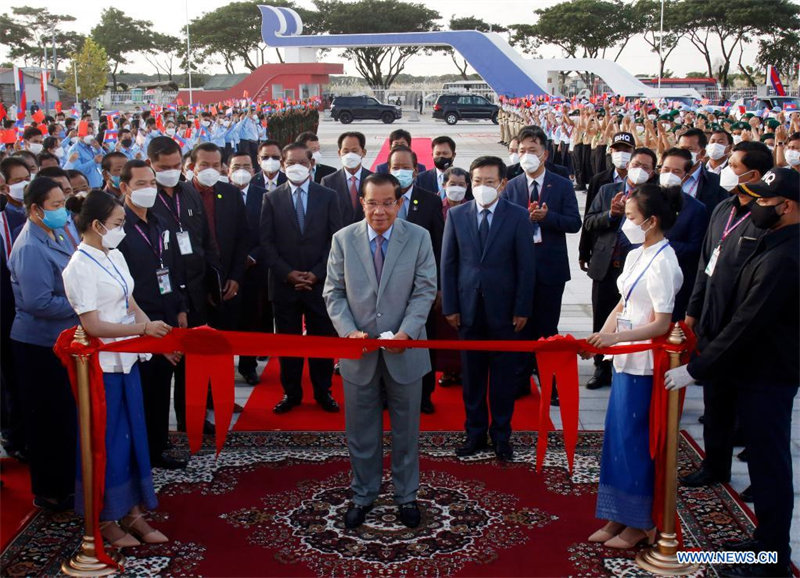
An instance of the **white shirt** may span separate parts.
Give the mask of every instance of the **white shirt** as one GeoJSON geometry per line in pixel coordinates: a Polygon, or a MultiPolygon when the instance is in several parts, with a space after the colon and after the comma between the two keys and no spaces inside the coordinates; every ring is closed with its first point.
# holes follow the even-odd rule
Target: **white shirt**
{"type": "Polygon", "coordinates": [[[720,174],[723,169],[728,166],[729,159],[727,157],[724,162],[715,168],[711,166],[710,161],[706,163],[706,171],[716,174],[720,174]]]}
{"type": "MultiPolygon", "coordinates": [[[[617,280],[617,287],[624,299],[636,283],[622,315],[630,320],[634,329],[654,321],[656,313],[672,313],[675,297],[683,282],[683,275],[673,248],[669,246],[658,252],[668,242],[666,239],[647,248],[639,247],[629,252],[626,258],[623,270],[617,280]],[[644,272],[638,283],[634,282],[644,272]]],[[[613,364],[617,372],[623,372],[634,375],[653,375],[653,357],[650,351],[613,356],[613,364]]],[[[651,343],[650,339],[640,343],[651,343]]],[[[625,345],[627,341],[618,344],[625,345]]]]}
{"type": "Polygon", "coordinates": [[[250,184],[248,183],[241,191],[244,203],[246,204],[247,200],[247,196],[250,184]]]}
{"type": "MultiPolygon", "coordinates": [[[[107,254],[82,242],[78,247],[62,274],[66,296],[78,316],[93,311],[97,311],[99,319],[106,322],[133,324],[126,307],[126,292],[130,301],[134,288],[134,283],[123,255],[119,250],[109,250],[107,254]]],[[[139,356],[134,353],[101,352],[98,357],[103,373],[129,373],[139,356]]],[[[103,343],[107,343],[129,339],[130,337],[121,338],[102,338],[103,343]]]]}

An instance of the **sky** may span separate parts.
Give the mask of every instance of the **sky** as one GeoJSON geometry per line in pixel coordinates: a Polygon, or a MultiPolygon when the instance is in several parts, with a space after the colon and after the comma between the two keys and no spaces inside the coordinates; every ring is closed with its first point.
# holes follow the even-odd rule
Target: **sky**
{"type": "MultiPolygon", "coordinates": [[[[221,5],[220,0],[140,0],[133,1],[106,0],[100,5],[94,1],[82,2],[54,3],[50,0],[13,0],[4,3],[3,11],[9,13],[12,6],[29,6],[46,8],[56,13],[68,13],[77,18],[69,27],[84,34],[99,22],[100,6],[116,7],[132,17],[152,21],[157,32],[177,34],[179,28],[185,25],[187,14],[191,20],[213,10],[221,5]]],[[[534,10],[557,4],[564,0],[417,0],[440,13],[445,23],[454,15],[459,17],[474,16],[489,22],[504,25],[536,22],[534,10]]],[[[658,71],[658,57],[641,38],[634,38],[628,44],[617,61],[632,74],[656,75],[658,71]]],[[[411,58],[404,72],[420,76],[458,73],[449,56],[440,54],[428,56],[422,55],[411,58]]],[[[688,40],[684,39],[667,62],[667,69],[673,71],[675,76],[682,76],[691,71],[704,71],[704,60],[688,40]]],[[[124,72],[155,73],[154,68],[141,57],[134,57],[131,64],[122,67],[124,72]]],[[[559,47],[545,46],[538,51],[541,57],[564,57],[563,51],[559,47]]],[[[345,62],[345,74],[358,76],[354,66],[334,53],[324,59],[333,62],[345,62]]],[[[755,60],[757,49],[756,42],[745,46],[744,63],[750,66],[755,60]]],[[[313,9],[311,0],[296,0],[297,5],[313,9]]],[[[8,61],[6,48],[0,45],[0,61],[8,61]]],[[[224,67],[209,67],[208,73],[225,73],[224,67]]],[[[268,60],[277,61],[274,51],[267,51],[268,60]]],[[[607,56],[612,59],[617,51],[609,49],[607,56]]],[[[247,72],[243,66],[236,72],[247,72]]]]}

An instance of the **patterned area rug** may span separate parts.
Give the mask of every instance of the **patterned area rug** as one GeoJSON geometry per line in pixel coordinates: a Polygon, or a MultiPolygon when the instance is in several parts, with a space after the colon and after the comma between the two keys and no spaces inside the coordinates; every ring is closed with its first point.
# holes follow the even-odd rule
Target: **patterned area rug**
{"type": "MultiPolygon", "coordinates": [[[[155,470],[154,477],[161,506],[152,514],[153,524],[172,539],[168,544],[127,549],[126,575],[135,576],[572,576],[646,576],[634,563],[635,551],[617,551],[586,542],[586,537],[600,525],[594,514],[603,433],[581,433],[572,477],[568,473],[560,435],[551,434],[549,458],[540,474],[534,468],[535,433],[519,432],[514,435],[515,463],[499,465],[491,452],[460,460],[452,454],[461,434],[428,432],[421,435],[421,486],[418,499],[424,516],[420,527],[411,531],[399,523],[392,500],[392,486],[386,459],[383,492],[364,525],[356,531],[345,530],[342,519],[349,500],[349,464],[343,433],[315,432],[232,433],[218,459],[210,449],[192,458],[186,471],[155,470]]],[[[73,515],[39,513],[2,553],[0,567],[3,576],[57,575],[61,564],[78,546],[82,530],[81,520],[73,515]]],[[[681,488],[678,503],[687,548],[720,550],[723,540],[746,538],[754,526],[746,513],[722,485],[705,488],[681,488]]],[[[698,467],[702,456],[685,433],[679,448],[680,471],[687,472],[698,467]]],[[[705,568],[699,574],[717,576],[715,568],[705,568]]],[[[175,445],[185,446],[185,439],[175,436],[175,445]]]]}

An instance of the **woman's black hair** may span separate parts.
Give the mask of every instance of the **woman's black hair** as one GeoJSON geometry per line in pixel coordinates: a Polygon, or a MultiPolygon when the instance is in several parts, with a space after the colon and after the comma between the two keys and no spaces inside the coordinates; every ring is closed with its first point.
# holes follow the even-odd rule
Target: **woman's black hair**
{"type": "Polygon", "coordinates": [[[670,229],[674,224],[683,205],[683,200],[681,187],[662,187],[654,183],[645,183],[635,188],[630,197],[636,201],[640,211],[646,219],[653,217],[658,217],[662,232],[670,229]]]}
{"type": "Polygon", "coordinates": [[[97,220],[103,223],[109,218],[117,206],[122,206],[122,204],[117,198],[106,192],[101,190],[91,190],[82,201],[79,206],[74,206],[79,209],[75,222],[78,232],[83,234],[90,228],[92,223],[97,220]]]}
{"type": "Polygon", "coordinates": [[[41,207],[48,197],[50,192],[55,188],[62,190],[61,185],[55,180],[45,177],[41,177],[33,180],[26,188],[24,194],[24,205],[29,215],[32,204],[41,207]]]}

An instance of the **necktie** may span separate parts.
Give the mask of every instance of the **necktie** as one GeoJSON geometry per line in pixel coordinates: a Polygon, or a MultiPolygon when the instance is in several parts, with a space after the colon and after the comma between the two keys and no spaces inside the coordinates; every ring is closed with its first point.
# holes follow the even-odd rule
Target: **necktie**
{"type": "Polygon", "coordinates": [[[358,195],[358,190],[356,186],[356,177],[351,175],[350,180],[350,188],[349,188],[351,199],[352,205],[354,209],[357,207],[358,195]]]}
{"type": "Polygon", "coordinates": [[[400,218],[404,220],[408,220],[408,215],[410,199],[404,196],[403,200],[403,204],[401,208],[400,217],[400,218]]]}
{"type": "Polygon", "coordinates": [[[530,205],[534,202],[539,202],[539,187],[538,183],[535,179],[532,183],[530,190],[530,205]]]}
{"type": "Polygon", "coordinates": [[[484,209],[481,211],[482,219],[479,228],[479,233],[481,249],[482,253],[485,249],[489,233],[489,222],[488,217],[490,212],[489,209],[484,209]]]}
{"type": "Polygon", "coordinates": [[[373,257],[374,264],[376,276],[378,283],[380,284],[384,260],[382,249],[382,244],[384,240],[383,235],[378,235],[375,239],[376,245],[373,257]]]}
{"type": "Polygon", "coordinates": [[[301,190],[299,187],[295,192],[296,199],[295,200],[295,209],[298,223],[301,233],[305,232],[304,231],[304,211],[303,204],[301,196],[301,190]]]}
{"type": "Polygon", "coordinates": [[[270,192],[275,188],[275,184],[274,181],[269,181],[267,184],[267,191],[270,192]]]}

